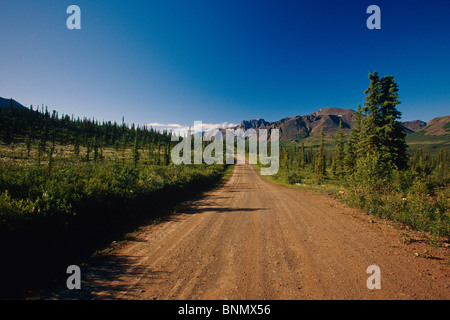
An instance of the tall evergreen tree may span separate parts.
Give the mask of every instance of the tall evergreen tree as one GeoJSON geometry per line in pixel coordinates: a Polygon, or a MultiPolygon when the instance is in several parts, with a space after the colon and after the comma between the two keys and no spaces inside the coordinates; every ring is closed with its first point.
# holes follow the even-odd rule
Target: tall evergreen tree
{"type": "Polygon", "coordinates": [[[92,144],[91,139],[87,138],[86,138],[85,142],[86,152],[86,162],[89,162],[90,160],[90,153],[92,150],[92,144]]]}
{"type": "Polygon", "coordinates": [[[381,115],[380,111],[381,99],[380,95],[381,90],[380,81],[377,71],[372,74],[369,74],[370,84],[368,88],[363,92],[366,94],[364,106],[361,111],[364,116],[361,121],[361,129],[360,140],[357,149],[358,155],[370,155],[379,150],[381,138],[379,133],[381,125],[381,115]]]}
{"type": "Polygon", "coordinates": [[[407,166],[407,146],[405,140],[405,134],[398,120],[402,114],[395,108],[400,102],[398,99],[398,87],[392,76],[386,76],[380,79],[376,71],[372,74],[369,74],[370,83],[369,87],[365,92],[366,96],[362,112],[365,116],[362,120],[361,131],[359,135],[359,141],[357,150],[358,156],[371,157],[378,160],[378,172],[388,173],[389,170],[394,168],[403,169],[407,166]]]}
{"type": "Polygon", "coordinates": [[[126,147],[126,138],[124,133],[122,133],[121,142],[121,146],[120,144],[121,149],[121,153],[122,163],[123,167],[125,165],[125,161],[126,147]]]}
{"type": "Polygon", "coordinates": [[[380,132],[382,139],[381,143],[385,161],[391,162],[399,169],[403,169],[407,167],[408,158],[407,153],[407,145],[405,139],[406,134],[400,122],[401,112],[396,109],[396,106],[401,103],[398,99],[398,86],[394,81],[394,76],[385,76],[380,80],[381,88],[381,99],[382,103],[380,107],[381,119],[381,128],[380,132]]]}
{"type": "Polygon", "coordinates": [[[78,158],[79,156],[80,150],[80,146],[79,141],[77,136],[74,141],[74,152],[75,158],[78,158]]]}
{"type": "Polygon", "coordinates": [[[344,166],[346,173],[350,173],[354,172],[355,166],[356,165],[357,149],[359,145],[360,136],[361,128],[361,106],[359,104],[355,113],[354,112],[353,126],[350,132],[350,136],[347,142],[345,147],[344,166]]]}
{"type": "Polygon", "coordinates": [[[6,123],[5,126],[5,130],[6,128],[4,135],[4,139],[3,139],[6,145],[8,145],[12,144],[13,140],[11,127],[9,123],[6,123]]]}
{"type": "Polygon", "coordinates": [[[321,181],[324,176],[325,176],[326,172],[326,168],[324,146],[324,129],[322,125],[320,132],[320,137],[321,141],[320,144],[319,149],[316,155],[316,162],[315,171],[321,181]]]}
{"type": "Polygon", "coordinates": [[[27,149],[27,157],[30,158],[31,152],[32,138],[31,140],[30,134],[27,133],[26,136],[25,141],[27,149]]]}
{"type": "Polygon", "coordinates": [[[138,148],[138,139],[136,134],[134,141],[132,152],[132,155],[134,167],[137,167],[138,162],[140,158],[140,154],[138,148]]]}
{"type": "Polygon", "coordinates": [[[333,161],[334,162],[335,170],[335,175],[339,177],[343,176],[344,170],[344,145],[345,143],[344,138],[344,134],[342,126],[342,119],[339,124],[338,136],[336,142],[336,149],[333,161]]]}
{"type": "Polygon", "coordinates": [[[94,158],[94,162],[97,162],[99,157],[98,146],[98,144],[96,136],[94,136],[93,138],[93,142],[94,158]]]}
{"type": "Polygon", "coordinates": [[[306,168],[305,167],[306,160],[305,157],[306,156],[305,153],[304,142],[301,143],[300,160],[300,164],[302,169],[306,168]]]}

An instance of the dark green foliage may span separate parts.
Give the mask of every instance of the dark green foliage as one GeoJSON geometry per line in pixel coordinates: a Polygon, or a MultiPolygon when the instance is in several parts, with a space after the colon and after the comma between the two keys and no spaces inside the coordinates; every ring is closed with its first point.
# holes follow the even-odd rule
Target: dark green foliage
{"type": "Polygon", "coordinates": [[[35,111],[32,106],[28,109],[11,106],[8,108],[0,109],[0,138],[7,146],[13,142],[24,142],[28,139],[40,141],[40,145],[41,157],[45,151],[46,153],[47,143],[54,139],[56,143],[67,145],[73,145],[75,149],[75,154],[78,154],[80,145],[84,147],[88,147],[89,151],[84,156],[86,161],[94,160],[99,160],[101,149],[105,147],[113,147],[118,144],[125,149],[133,146],[135,136],[137,137],[138,145],[144,145],[143,141],[148,141],[147,145],[151,144],[156,146],[159,142],[161,148],[168,146],[170,142],[170,135],[167,131],[159,132],[153,129],[135,127],[134,124],[130,127],[125,124],[124,119],[122,125],[109,121],[100,123],[96,120],[92,119],[72,119],[67,115],[63,115],[60,119],[57,112],[53,111],[51,115],[48,110],[44,111],[37,108],[35,111]],[[92,160],[91,153],[94,153],[92,160]]]}
{"type": "Polygon", "coordinates": [[[361,109],[359,104],[357,110],[354,115],[353,127],[350,134],[348,141],[345,145],[344,164],[343,163],[345,174],[351,174],[354,172],[356,164],[356,159],[358,155],[358,151],[357,149],[359,145],[360,141],[361,123],[361,109]]]}
{"type": "Polygon", "coordinates": [[[300,156],[300,165],[302,169],[304,169],[306,164],[306,157],[304,144],[302,141],[301,145],[300,156]]]}
{"type": "Polygon", "coordinates": [[[345,143],[344,139],[344,135],[342,127],[342,121],[340,121],[338,135],[338,137],[336,141],[336,150],[333,159],[332,164],[333,162],[333,169],[331,170],[334,170],[333,175],[337,177],[342,177],[344,174],[344,155],[345,157],[344,151],[345,143]]]}
{"type": "Polygon", "coordinates": [[[27,157],[30,158],[31,150],[32,141],[30,136],[31,135],[27,134],[25,139],[27,150],[27,157]]]}
{"type": "Polygon", "coordinates": [[[315,172],[317,175],[320,182],[325,176],[326,174],[326,160],[324,148],[324,135],[323,128],[322,126],[320,133],[321,140],[320,144],[315,160],[315,172]]]}
{"type": "Polygon", "coordinates": [[[394,76],[385,76],[380,80],[376,71],[372,74],[369,74],[370,83],[369,87],[365,92],[366,95],[364,105],[361,111],[363,115],[358,147],[358,154],[361,156],[373,157],[374,156],[379,158],[385,168],[393,166],[401,170],[406,168],[407,164],[407,145],[405,139],[406,135],[400,122],[401,113],[395,108],[400,102],[398,99],[398,87],[394,80],[394,76]]]}
{"type": "Polygon", "coordinates": [[[138,148],[138,144],[137,135],[134,140],[133,148],[132,149],[132,155],[134,167],[137,167],[138,162],[140,158],[140,154],[138,148]]]}

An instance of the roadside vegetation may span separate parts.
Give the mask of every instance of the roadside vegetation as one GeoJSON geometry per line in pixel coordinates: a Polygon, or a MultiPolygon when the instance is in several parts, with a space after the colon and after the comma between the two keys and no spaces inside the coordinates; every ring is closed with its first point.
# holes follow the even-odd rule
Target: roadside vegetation
{"type": "Polygon", "coordinates": [[[274,176],[268,178],[275,182],[299,187],[326,186],[334,191],[336,196],[353,206],[375,215],[403,223],[414,229],[426,232],[436,239],[444,239],[450,237],[450,157],[448,149],[416,148],[409,150],[399,119],[401,114],[396,107],[399,103],[397,85],[391,76],[380,78],[376,72],[369,75],[370,85],[365,92],[366,96],[363,107],[358,106],[350,136],[345,137],[341,126],[332,147],[327,147],[325,137],[322,130],[318,147],[305,147],[304,143],[291,145],[285,143],[280,151],[280,171],[274,176]]]}
{"type": "Polygon", "coordinates": [[[158,132],[151,129],[107,122],[100,123],[87,119],[80,120],[49,113],[45,110],[20,109],[13,106],[0,110],[1,137],[0,154],[0,246],[3,256],[0,271],[8,280],[2,283],[1,295],[12,296],[23,293],[24,288],[40,288],[56,275],[65,276],[65,267],[79,263],[110,242],[139,226],[148,223],[171,213],[176,205],[218,185],[227,172],[227,165],[173,165],[170,158],[171,141],[169,132],[158,132]]]}

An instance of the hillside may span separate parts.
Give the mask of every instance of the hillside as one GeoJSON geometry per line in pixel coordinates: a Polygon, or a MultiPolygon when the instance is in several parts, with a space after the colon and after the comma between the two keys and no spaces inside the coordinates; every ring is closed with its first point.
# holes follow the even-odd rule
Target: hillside
{"type": "Polygon", "coordinates": [[[440,117],[432,119],[429,123],[423,130],[425,135],[432,135],[436,136],[450,134],[450,116],[443,116],[445,117],[440,117]]]}
{"type": "Polygon", "coordinates": [[[426,127],[417,132],[411,134],[406,137],[406,140],[411,149],[425,148],[429,149],[433,149],[446,148],[450,147],[450,115],[447,116],[434,118],[428,123],[426,127]]]}
{"type": "Polygon", "coordinates": [[[11,100],[13,105],[14,106],[18,108],[27,108],[15,100],[13,99],[9,99],[0,97],[0,109],[3,109],[11,106],[11,100]]]}
{"type": "Polygon", "coordinates": [[[408,121],[402,122],[403,127],[405,128],[405,132],[408,134],[410,134],[419,131],[428,125],[427,124],[427,123],[423,121],[417,120],[413,120],[415,121],[408,121]]]}

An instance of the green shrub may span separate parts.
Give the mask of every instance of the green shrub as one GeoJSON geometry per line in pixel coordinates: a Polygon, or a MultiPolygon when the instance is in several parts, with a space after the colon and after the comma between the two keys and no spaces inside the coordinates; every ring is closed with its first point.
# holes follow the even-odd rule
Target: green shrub
{"type": "Polygon", "coordinates": [[[302,178],[299,172],[297,171],[290,171],[287,175],[287,182],[290,184],[300,183],[302,182],[302,178]]]}

